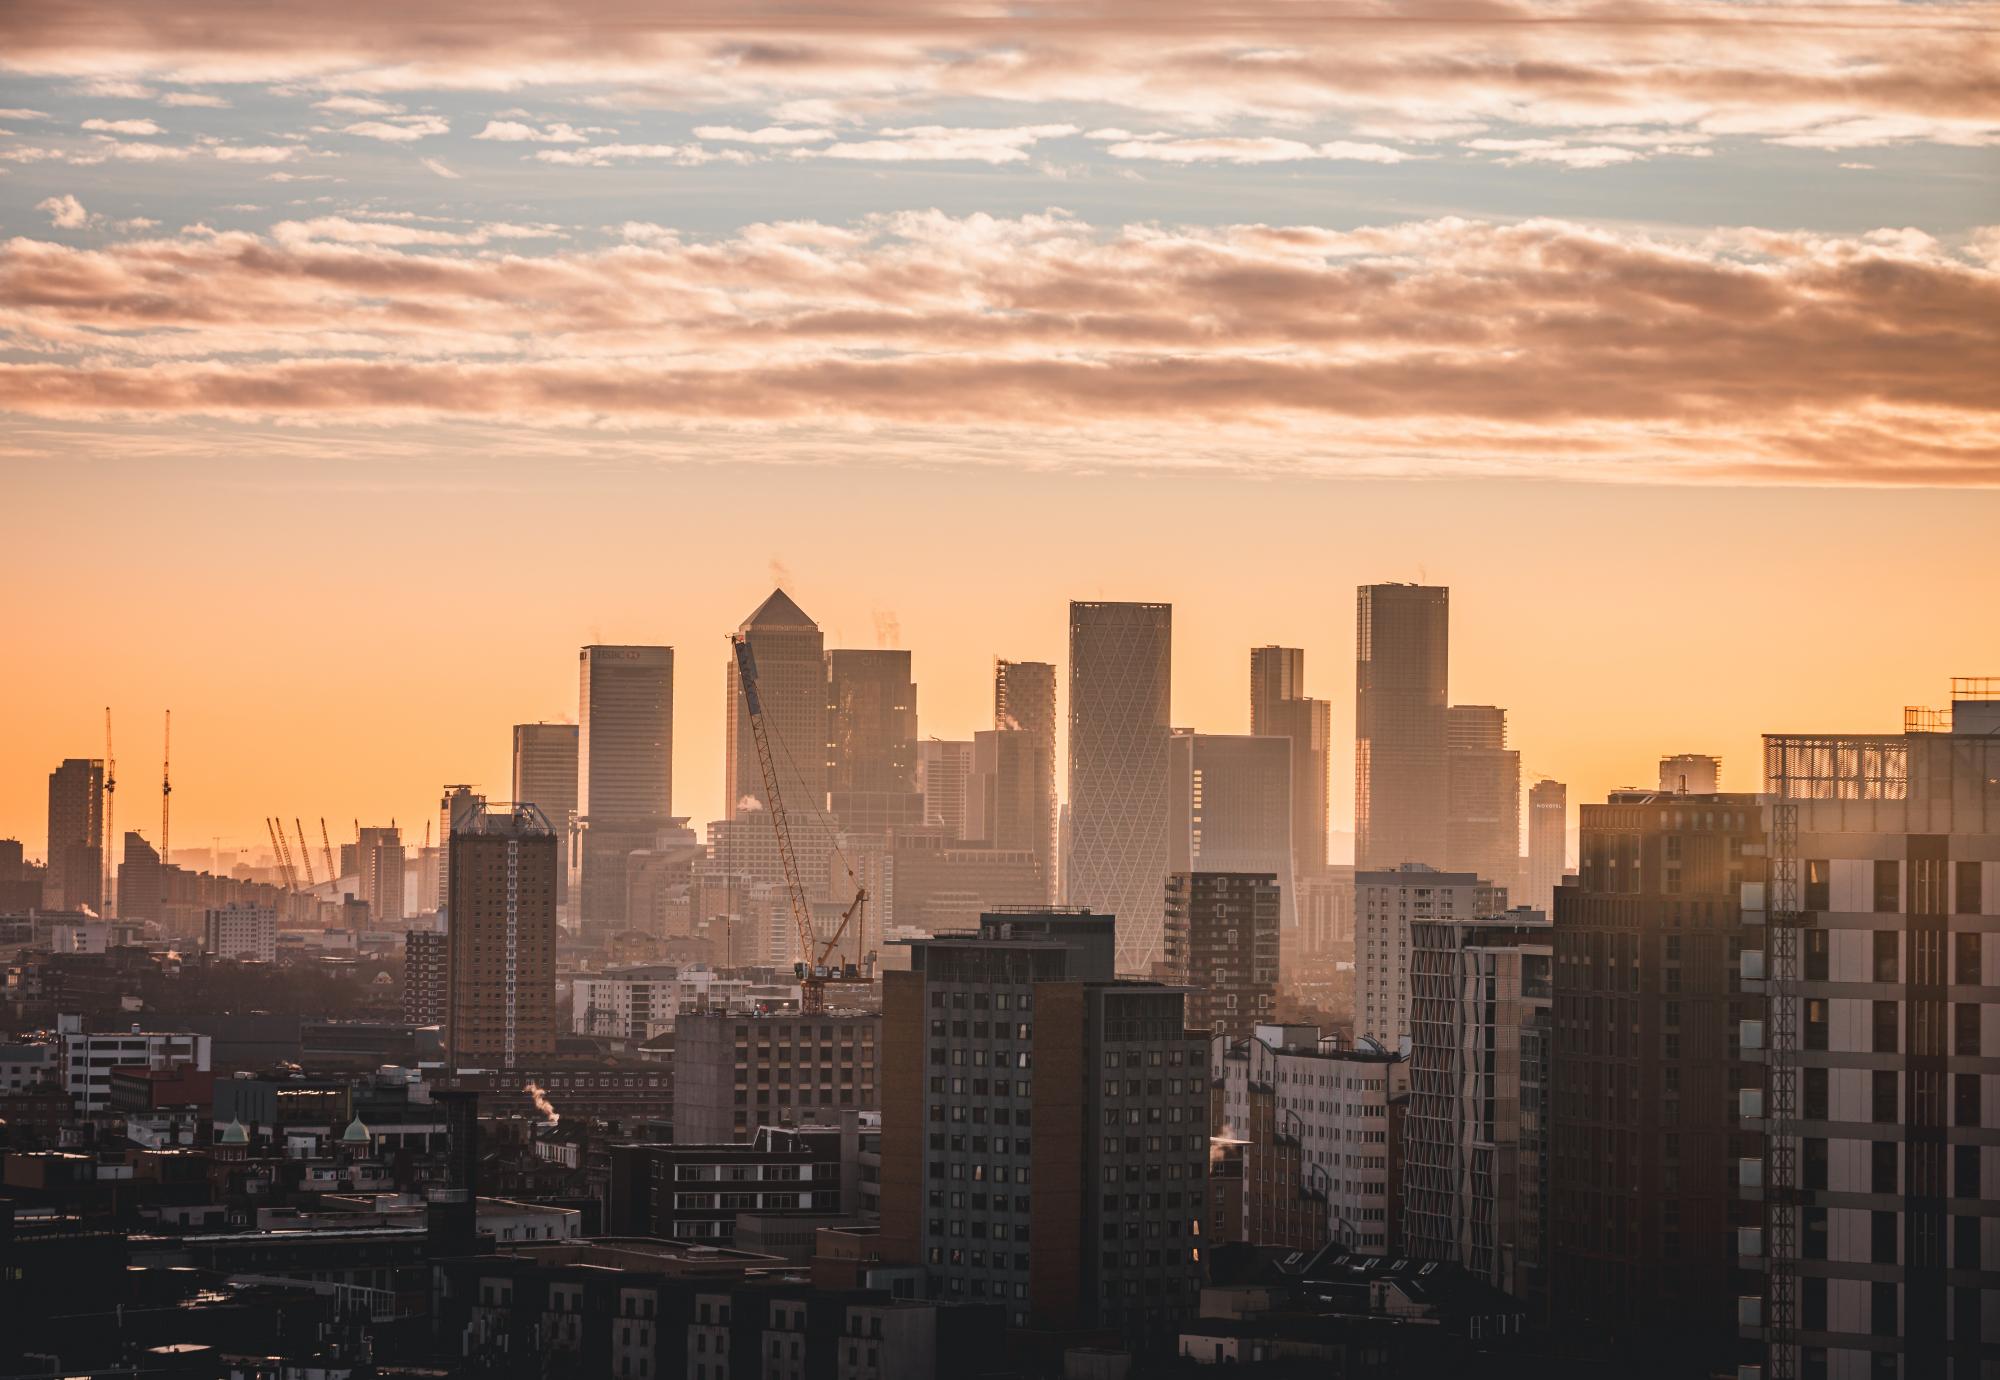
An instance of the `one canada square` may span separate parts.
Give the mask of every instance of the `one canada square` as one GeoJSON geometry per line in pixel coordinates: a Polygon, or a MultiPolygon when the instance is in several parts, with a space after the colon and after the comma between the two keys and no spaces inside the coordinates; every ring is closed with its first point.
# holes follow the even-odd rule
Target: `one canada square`
{"type": "Polygon", "coordinates": [[[1070,678],[1068,735],[1070,832],[1065,877],[1068,903],[1116,916],[1117,969],[1124,974],[1146,976],[1161,957],[1170,836],[1169,723],[1172,608],[1169,604],[1072,602],[1070,606],[1070,678]]]}

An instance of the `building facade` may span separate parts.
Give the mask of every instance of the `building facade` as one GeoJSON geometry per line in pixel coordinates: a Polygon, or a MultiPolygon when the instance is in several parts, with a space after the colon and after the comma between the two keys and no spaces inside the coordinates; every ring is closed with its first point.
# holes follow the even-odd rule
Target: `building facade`
{"type": "Polygon", "coordinates": [[[1533,784],[1528,791],[1529,811],[1526,891],[1514,899],[1553,916],[1554,890],[1561,882],[1567,867],[1567,808],[1565,783],[1544,778],[1533,784]]]}
{"type": "Polygon", "coordinates": [[[231,904],[220,908],[206,909],[204,919],[204,950],[213,956],[251,962],[272,963],[276,960],[277,915],[275,907],[247,904],[231,904]]]}
{"type": "Polygon", "coordinates": [[[1469,872],[1518,891],[1521,849],[1519,752],[1507,748],[1506,710],[1497,707],[1454,705],[1447,711],[1449,807],[1446,825],[1445,868],[1469,872]]]}
{"type": "Polygon", "coordinates": [[[1268,646],[1251,649],[1251,735],[1287,737],[1291,744],[1293,874],[1300,879],[1317,873],[1326,866],[1330,819],[1331,703],[1306,696],[1303,649],[1268,646]]]}
{"type": "Polygon", "coordinates": [[[1357,1032],[1395,1049],[1410,1033],[1410,926],[1421,921],[1487,918],[1508,909],[1506,888],[1469,873],[1444,872],[1413,862],[1388,871],[1357,871],[1355,875],[1355,956],[1357,995],[1357,1032]]]}
{"type": "Polygon", "coordinates": [[[1053,902],[1059,895],[1057,840],[1058,810],[1056,767],[1057,712],[1056,703],[1056,669],[1052,663],[996,660],[994,680],[994,729],[1001,731],[1017,731],[1027,736],[1033,807],[1033,847],[1047,887],[1047,899],[1053,902]]]}
{"type": "Polygon", "coordinates": [[[104,850],[106,843],[103,813],[105,774],[104,761],[95,759],[66,759],[49,777],[48,808],[48,841],[43,882],[43,903],[51,909],[72,910],[87,908],[101,913],[104,908],[104,850]]]}
{"type": "Polygon", "coordinates": [[[1297,926],[1297,886],[1293,871],[1291,745],[1286,738],[1174,732],[1169,741],[1171,796],[1169,867],[1175,873],[1202,871],[1270,874],[1278,885],[1281,927],[1290,932],[1297,926]]]}
{"type": "Polygon", "coordinates": [[[880,1012],[832,1011],[814,1017],[795,1013],[747,1014],[712,1011],[680,1015],[676,1020],[674,1144],[712,1144],[746,1140],[758,1127],[809,1125],[836,1119],[846,1110],[876,1110],[880,1104],[878,1074],[883,1023],[880,1012]]]}
{"type": "Polygon", "coordinates": [[[844,830],[873,831],[921,822],[921,797],[917,784],[917,688],[912,678],[910,653],[905,650],[834,650],[826,652],[827,749],[829,808],[844,830]]]}
{"type": "Polygon", "coordinates": [[[1269,873],[1200,871],[1170,873],[1167,883],[1165,950],[1161,978],[1187,988],[1186,1016],[1189,1027],[1233,1040],[1246,1039],[1254,1027],[1275,1021],[1279,971],[1280,902],[1278,879],[1269,873]]]}
{"type": "MultiPolygon", "coordinates": [[[[821,629],[782,589],[776,590],[738,626],[737,634],[748,640],[754,657],[764,717],[783,800],[794,820],[825,809],[827,797],[827,670],[821,629]]],[[[725,671],[725,813],[730,820],[768,807],[767,794],[742,693],[736,661],[732,655],[725,671]]]]}
{"type": "MultiPolygon", "coordinates": [[[[580,648],[575,851],[577,895],[571,899],[578,921],[622,926],[627,920],[626,858],[644,846],[672,819],[673,707],[674,648],[666,645],[591,645],[580,648]]],[[[567,822],[548,817],[552,827],[567,830],[567,822]]],[[[816,755],[818,734],[806,746],[816,755]]]]}
{"type": "Polygon", "coordinates": [[[405,934],[403,1002],[403,1018],[412,1025],[420,1027],[442,1025],[446,1018],[449,988],[448,977],[448,936],[445,932],[412,930],[405,934]]]}
{"type": "Polygon", "coordinates": [[[80,1014],[59,1014],[56,1021],[60,1063],[58,1074],[79,1115],[99,1114],[109,1108],[112,1071],[119,1068],[173,1069],[185,1066],[202,1073],[211,1070],[212,1037],[189,1031],[148,1031],[138,1024],[116,1031],[88,1031],[80,1014]]]}
{"type": "Polygon", "coordinates": [[[1446,588],[1401,584],[1360,586],[1357,598],[1356,733],[1356,865],[1364,871],[1391,868],[1412,862],[1444,867],[1449,791],[1447,718],[1449,653],[1449,596],[1446,588]]]}
{"type": "Polygon", "coordinates": [[[526,803],[459,816],[450,840],[450,882],[446,1012],[444,1026],[447,1062],[454,1068],[514,1068],[548,1058],[555,1049],[556,835],[537,807],[526,803]]]}
{"type": "Polygon", "coordinates": [[[1118,916],[1119,971],[1146,975],[1162,953],[1163,882],[1170,869],[1172,798],[1169,764],[1172,608],[1168,604],[1071,602],[1070,609],[1070,687],[1068,701],[1068,830],[1064,883],[1068,904],[1118,916]]]}
{"type": "Polygon", "coordinates": [[[558,908],[568,906],[572,846],[579,816],[580,725],[536,722],[512,726],[512,800],[536,804],[556,832],[558,841],[558,908]]]}

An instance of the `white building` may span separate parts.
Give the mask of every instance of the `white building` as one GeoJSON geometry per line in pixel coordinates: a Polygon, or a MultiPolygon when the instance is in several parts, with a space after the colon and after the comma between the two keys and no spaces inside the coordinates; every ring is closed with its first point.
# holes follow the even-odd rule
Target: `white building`
{"type": "Polygon", "coordinates": [[[0,1046],[0,1093],[15,1093],[38,1086],[49,1080],[56,1063],[56,1049],[48,1044],[0,1046]]]}
{"type": "Polygon", "coordinates": [[[277,913],[274,907],[236,904],[205,911],[204,930],[204,948],[208,953],[217,957],[270,964],[275,962],[277,946],[277,913]]]}
{"type": "Polygon", "coordinates": [[[1223,1081],[1222,1135],[1230,1140],[1252,1141],[1251,1086],[1272,1088],[1278,1133],[1298,1141],[1311,1189],[1327,1198],[1329,1224],[1335,1236],[1361,1251],[1386,1252],[1394,1225],[1390,1188],[1390,1102],[1408,1090],[1408,1064],[1400,1055],[1369,1042],[1343,1048],[1334,1036],[1322,1039],[1316,1026],[1258,1025],[1252,1038],[1232,1045],[1220,1038],[1213,1043],[1213,1073],[1223,1081]]]}
{"type": "Polygon", "coordinates": [[[1507,909],[1507,890],[1469,873],[1446,873],[1421,863],[1406,863],[1390,871],[1357,871],[1355,881],[1357,1032],[1395,1049],[1410,1035],[1410,924],[1414,921],[1469,919],[1496,915],[1507,909]]]}
{"type": "Polygon", "coordinates": [[[645,1041],[674,1028],[676,1017],[684,1010],[748,1011],[754,1008],[753,983],[743,979],[724,979],[706,967],[682,969],[674,965],[652,965],[573,979],[573,1033],[645,1041]]]}
{"type": "Polygon", "coordinates": [[[146,1032],[137,1024],[122,1032],[85,1032],[80,1014],[58,1014],[58,1028],[63,1084],[82,1114],[100,1112],[108,1108],[110,1071],[117,1067],[140,1067],[163,1070],[187,1064],[202,1072],[211,1069],[212,1041],[208,1035],[189,1032],[146,1032]]]}

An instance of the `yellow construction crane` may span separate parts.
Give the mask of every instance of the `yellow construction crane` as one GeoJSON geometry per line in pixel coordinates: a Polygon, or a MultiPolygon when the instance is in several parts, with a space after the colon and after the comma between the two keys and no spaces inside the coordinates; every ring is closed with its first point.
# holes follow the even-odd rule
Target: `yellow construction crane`
{"type": "Polygon", "coordinates": [[[165,711],[163,737],[162,794],[162,821],[160,855],[162,866],[161,876],[163,881],[167,875],[165,868],[170,862],[170,799],[171,795],[170,764],[171,709],[165,711]]]}
{"type": "Polygon", "coordinates": [[[308,889],[317,886],[311,863],[309,848],[300,818],[296,817],[294,822],[299,844],[299,857],[305,873],[308,889]]]}
{"type": "Polygon", "coordinates": [[[105,710],[106,748],[104,783],[104,821],[103,874],[100,913],[108,914],[114,902],[114,849],[119,845],[115,829],[115,793],[116,785],[115,758],[113,750],[111,709],[107,706],[105,710]]]}
{"type": "Polygon", "coordinates": [[[747,635],[731,637],[742,692],[766,793],[766,808],[774,828],[801,960],[793,966],[801,984],[801,1012],[815,1015],[825,1011],[825,987],[830,981],[840,981],[843,973],[829,970],[827,961],[852,923],[859,929],[867,897],[866,889],[860,885],[831,937],[820,947],[794,851],[761,700],[754,657],[747,635]]]}

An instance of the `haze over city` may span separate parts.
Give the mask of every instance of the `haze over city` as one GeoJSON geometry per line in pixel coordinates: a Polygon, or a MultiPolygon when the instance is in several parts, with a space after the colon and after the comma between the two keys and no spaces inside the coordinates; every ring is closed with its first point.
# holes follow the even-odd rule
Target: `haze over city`
{"type": "Polygon", "coordinates": [[[1498,1380],[1992,1380],[2000,1365],[2000,660],[2000,4],[1790,0],[792,0],[722,3],[59,0],[0,15],[0,1319],[0,1374],[281,1380],[463,1375],[818,1380],[1488,1377],[1498,1380]]]}

